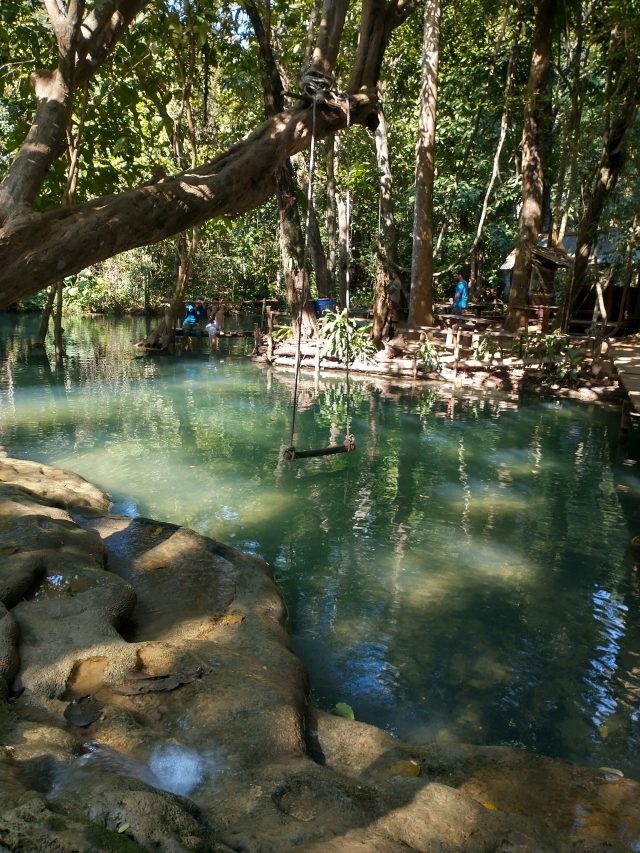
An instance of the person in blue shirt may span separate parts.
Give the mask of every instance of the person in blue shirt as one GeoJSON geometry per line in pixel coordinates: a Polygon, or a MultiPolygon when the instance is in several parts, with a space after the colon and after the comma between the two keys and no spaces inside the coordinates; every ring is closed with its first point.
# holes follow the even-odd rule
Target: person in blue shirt
{"type": "Polygon", "coordinates": [[[461,315],[466,308],[468,303],[468,285],[461,272],[457,272],[454,277],[456,284],[453,300],[453,314],[461,315]]]}
{"type": "Polygon", "coordinates": [[[194,328],[197,325],[201,325],[205,316],[204,297],[199,297],[193,302],[188,302],[186,308],[186,313],[182,324],[183,328],[188,327],[194,328]]]}
{"type": "Polygon", "coordinates": [[[200,333],[195,331],[200,328],[205,317],[205,311],[204,298],[200,296],[195,300],[187,302],[185,316],[182,322],[183,336],[183,350],[191,349],[191,335],[200,333]]]}

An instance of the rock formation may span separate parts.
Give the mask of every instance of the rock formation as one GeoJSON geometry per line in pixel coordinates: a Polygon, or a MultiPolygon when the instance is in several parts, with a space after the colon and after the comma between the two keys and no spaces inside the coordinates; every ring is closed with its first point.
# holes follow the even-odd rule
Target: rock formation
{"type": "Polygon", "coordinates": [[[640,785],[612,769],[586,769],[505,747],[405,744],[372,727],[310,708],[306,673],[288,646],[283,601],[267,564],[195,532],[154,520],[109,515],[109,497],[75,475],[24,461],[0,460],[0,850],[17,851],[249,851],[439,851],[518,851],[591,853],[640,848],[640,785]]]}

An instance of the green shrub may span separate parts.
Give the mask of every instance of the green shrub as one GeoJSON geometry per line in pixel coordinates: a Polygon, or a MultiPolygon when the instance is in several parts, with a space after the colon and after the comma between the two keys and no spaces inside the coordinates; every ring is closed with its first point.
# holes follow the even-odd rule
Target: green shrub
{"type": "Polygon", "coordinates": [[[350,362],[357,358],[366,361],[371,361],[376,351],[371,339],[371,324],[360,326],[356,324],[353,318],[349,316],[347,309],[334,312],[326,312],[318,324],[321,336],[326,342],[330,353],[343,362],[350,362]]]}
{"type": "Polygon", "coordinates": [[[438,348],[432,341],[425,339],[421,343],[416,352],[416,358],[426,372],[434,372],[440,369],[440,354],[438,348]]]}
{"type": "Polygon", "coordinates": [[[549,379],[556,379],[563,382],[574,383],[577,379],[580,365],[585,355],[581,349],[572,345],[569,336],[555,329],[552,333],[538,333],[526,336],[523,343],[523,356],[539,361],[542,376],[549,379]]]}

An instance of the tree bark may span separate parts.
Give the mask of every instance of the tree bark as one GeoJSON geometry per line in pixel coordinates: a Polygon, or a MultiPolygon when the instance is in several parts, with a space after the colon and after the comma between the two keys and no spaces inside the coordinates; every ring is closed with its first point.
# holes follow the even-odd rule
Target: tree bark
{"type": "MultiPolygon", "coordinates": [[[[521,19],[517,18],[514,28],[512,48],[507,68],[504,88],[503,103],[499,137],[494,156],[491,176],[486,190],[474,240],[471,249],[471,256],[475,257],[477,253],[477,248],[481,240],[485,221],[494,187],[500,172],[500,160],[508,129],[509,102],[513,81],[513,72],[518,46],[521,28],[521,19]]],[[[470,289],[475,288],[475,282],[470,275],[470,289]]]]}
{"type": "MultiPolygon", "coordinates": [[[[197,75],[197,40],[193,28],[193,22],[189,0],[186,0],[183,11],[188,37],[188,48],[185,59],[176,48],[174,56],[181,86],[181,103],[175,119],[170,116],[164,99],[158,94],[156,105],[170,145],[174,163],[177,168],[195,167],[197,162],[198,141],[192,106],[193,85],[197,75]],[[185,125],[189,151],[187,155],[183,138],[183,129],[185,125]]],[[[150,351],[162,351],[174,345],[174,330],[178,319],[184,310],[186,292],[192,275],[194,258],[200,240],[200,228],[196,225],[191,230],[187,229],[178,235],[175,248],[174,280],[171,299],[162,320],[152,332],[136,345],[150,351]]],[[[188,343],[185,337],[182,342],[188,343]]]]}
{"type": "MultiPolygon", "coordinates": [[[[68,118],[69,126],[66,131],[68,164],[66,185],[62,201],[62,206],[68,208],[74,204],[79,175],[79,157],[82,144],[88,101],[88,85],[84,85],[81,113],[77,129],[74,137],[71,117],[68,118]]],[[[56,313],[54,320],[54,330],[56,359],[60,364],[64,350],[62,336],[63,281],[51,285],[47,301],[43,310],[38,335],[33,345],[40,348],[44,346],[55,301],[56,313]]]]}
{"type": "Polygon", "coordinates": [[[33,347],[40,348],[44,347],[54,303],[56,292],[56,285],[52,285],[49,290],[49,292],[45,306],[42,311],[38,334],[33,343],[33,347]]]}
{"type": "Polygon", "coordinates": [[[135,15],[151,0],[104,0],[96,5],[96,9],[82,18],[84,3],[70,2],[65,13],[55,0],[47,0],[46,6],[58,47],[58,65],[55,70],[41,69],[32,72],[30,79],[37,102],[35,114],[26,138],[0,186],[0,232],[10,218],[27,213],[37,196],[52,163],[65,152],[65,139],[75,86],[86,81],[97,71],[129,26],[135,15]]]}
{"type": "MultiPolygon", "coordinates": [[[[456,167],[453,183],[451,188],[445,199],[444,205],[445,215],[440,227],[434,253],[434,259],[439,256],[442,244],[447,231],[453,219],[452,212],[454,200],[458,190],[461,176],[466,172],[469,159],[479,133],[480,124],[483,114],[486,110],[486,105],[482,102],[477,108],[475,116],[462,157],[456,167]]],[[[502,22],[500,31],[487,73],[486,86],[488,91],[495,72],[496,64],[501,51],[508,23],[509,13],[509,7],[507,7],[502,22]]],[[[517,26],[520,27],[520,17],[517,17],[517,26]]]]}
{"type": "Polygon", "coordinates": [[[376,267],[375,294],[373,316],[372,340],[379,347],[384,336],[390,328],[390,315],[393,310],[389,296],[389,283],[393,277],[398,276],[397,236],[394,213],[393,198],[393,185],[388,142],[387,125],[384,112],[380,109],[379,124],[375,131],[376,151],[380,188],[380,239],[379,260],[376,267]]]}
{"type": "Polygon", "coordinates": [[[410,326],[433,324],[433,188],[435,164],[435,141],[440,27],[440,0],[426,0],[424,16],[424,32],[422,58],[422,84],[421,89],[418,140],[416,148],[415,198],[410,302],[408,322],[410,326]]]}
{"type": "MultiPolygon", "coordinates": [[[[305,337],[314,335],[317,327],[314,314],[310,309],[308,284],[307,255],[314,252],[312,245],[315,241],[315,253],[319,252],[316,240],[311,237],[312,219],[314,224],[312,191],[313,175],[308,175],[309,189],[306,214],[307,230],[303,232],[298,201],[299,188],[291,160],[287,159],[276,172],[276,180],[279,217],[279,239],[288,304],[291,315],[294,334],[298,332],[298,323],[302,321],[302,327],[305,337]]],[[[253,0],[246,0],[245,8],[253,26],[263,66],[262,86],[266,117],[270,117],[284,109],[284,84],[261,13],[253,0]]]]}
{"type": "MultiPolygon", "coordinates": [[[[24,159],[33,140],[27,140],[17,158],[26,173],[23,181],[15,181],[17,166],[12,166],[0,187],[0,308],[88,266],[132,248],[152,244],[217,216],[234,216],[255,208],[276,192],[275,173],[286,159],[311,144],[312,109],[305,100],[267,120],[241,141],[203,165],[117,195],[106,196],[72,208],[37,212],[30,207],[46,172],[40,160],[27,169],[24,159]]],[[[351,124],[375,125],[377,118],[376,85],[386,43],[394,27],[402,23],[414,8],[413,0],[364,0],[361,16],[361,33],[348,102],[330,95],[317,108],[316,135],[317,140],[351,124]],[[383,11],[379,21],[373,14],[383,11]]],[[[104,60],[144,0],[104,0],[83,22],[83,60],[76,70],[76,83],[104,60]]],[[[318,51],[323,63],[335,60],[345,0],[327,0],[318,51]]],[[[57,125],[66,113],[68,97],[60,101],[55,82],[51,121],[57,125]]],[[[57,150],[55,134],[47,127],[51,141],[48,147],[49,166],[57,150]]],[[[42,123],[37,112],[35,127],[42,123]]]]}
{"type": "Polygon", "coordinates": [[[640,98],[640,62],[634,40],[629,33],[621,33],[616,38],[617,42],[613,57],[618,74],[616,91],[609,105],[609,123],[605,133],[603,149],[592,185],[590,194],[578,227],[575,256],[570,283],[563,307],[562,318],[562,328],[567,329],[576,298],[586,282],[588,262],[597,234],[601,212],[606,201],[615,187],[621,174],[626,158],[625,144],[628,132],[633,125],[640,98]]]}
{"type": "Polygon", "coordinates": [[[63,282],[59,281],[55,287],[56,292],[54,322],[54,334],[55,360],[58,367],[62,366],[63,358],[65,354],[65,349],[63,341],[64,330],[62,326],[63,290],[63,282]]]}
{"type": "Polygon", "coordinates": [[[330,134],[326,141],[326,173],[327,177],[326,190],[327,199],[326,216],[327,247],[327,265],[330,284],[329,289],[329,295],[335,296],[337,288],[338,260],[338,245],[337,206],[335,167],[337,154],[338,138],[336,134],[330,134]]]}
{"type": "Polygon", "coordinates": [[[349,218],[348,214],[349,202],[347,195],[337,194],[338,245],[337,249],[338,267],[336,284],[341,306],[345,307],[349,288],[349,268],[350,262],[349,237],[349,218]]]}
{"type": "Polygon", "coordinates": [[[556,246],[562,242],[568,221],[568,212],[572,202],[575,184],[577,157],[582,107],[582,95],[583,83],[581,74],[584,30],[582,16],[582,3],[578,3],[576,14],[576,34],[570,62],[571,76],[570,89],[571,104],[556,184],[556,193],[549,233],[549,245],[556,246]],[[570,175],[567,181],[567,168],[570,175]]]}
{"type": "Polygon", "coordinates": [[[314,197],[312,197],[311,204],[308,214],[308,222],[307,237],[310,257],[315,276],[316,285],[319,297],[325,298],[330,296],[330,288],[326,254],[322,241],[319,225],[316,213],[314,197]]]}
{"type": "Polygon", "coordinates": [[[540,0],[536,7],[533,47],[525,105],[522,145],[522,205],[519,222],[517,246],[509,300],[509,308],[505,327],[511,331],[526,326],[528,320],[527,311],[529,285],[531,274],[532,252],[538,241],[541,228],[544,185],[542,155],[543,112],[548,94],[548,82],[552,53],[553,26],[558,0],[540,0]]]}

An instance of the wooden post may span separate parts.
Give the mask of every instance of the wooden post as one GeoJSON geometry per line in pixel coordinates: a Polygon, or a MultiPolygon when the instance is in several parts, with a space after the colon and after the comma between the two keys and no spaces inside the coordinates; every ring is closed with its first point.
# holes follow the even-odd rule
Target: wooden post
{"type": "Polygon", "coordinates": [[[460,342],[460,331],[461,329],[460,324],[457,324],[455,328],[455,333],[454,356],[454,371],[457,375],[459,358],[460,342]]]}
{"type": "Polygon", "coordinates": [[[267,324],[267,360],[270,364],[273,360],[273,349],[274,345],[273,336],[273,312],[270,305],[266,307],[267,324]]]}
{"type": "Polygon", "coordinates": [[[251,354],[253,356],[258,356],[262,339],[260,328],[258,324],[254,323],[253,331],[253,335],[254,343],[253,350],[251,354]]]}

